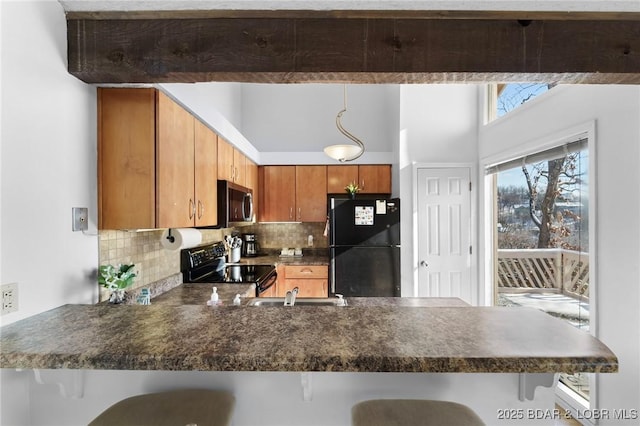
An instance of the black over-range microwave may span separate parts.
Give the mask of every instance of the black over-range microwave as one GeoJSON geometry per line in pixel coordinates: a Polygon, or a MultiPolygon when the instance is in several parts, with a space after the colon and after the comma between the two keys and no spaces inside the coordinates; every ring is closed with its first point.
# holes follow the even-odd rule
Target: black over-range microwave
{"type": "Polygon", "coordinates": [[[254,211],[252,190],[225,180],[217,180],[218,198],[218,227],[227,228],[237,225],[250,223],[254,221],[254,211]]]}

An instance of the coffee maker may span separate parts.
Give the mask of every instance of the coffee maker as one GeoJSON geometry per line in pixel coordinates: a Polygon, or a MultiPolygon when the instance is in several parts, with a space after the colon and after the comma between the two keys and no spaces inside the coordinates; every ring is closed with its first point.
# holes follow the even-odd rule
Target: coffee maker
{"type": "Polygon", "coordinates": [[[242,255],[245,257],[254,257],[258,256],[259,252],[259,245],[256,238],[256,234],[251,234],[247,233],[242,235],[243,239],[242,250],[242,255]]]}

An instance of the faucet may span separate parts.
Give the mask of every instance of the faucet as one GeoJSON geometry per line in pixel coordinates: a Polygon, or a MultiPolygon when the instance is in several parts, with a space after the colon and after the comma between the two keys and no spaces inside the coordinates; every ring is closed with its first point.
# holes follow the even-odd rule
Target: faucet
{"type": "Polygon", "coordinates": [[[299,291],[299,289],[300,288],[296,287],[286,293],[284,302],[284,306],[294,306],[297,295],[299,291]]]}

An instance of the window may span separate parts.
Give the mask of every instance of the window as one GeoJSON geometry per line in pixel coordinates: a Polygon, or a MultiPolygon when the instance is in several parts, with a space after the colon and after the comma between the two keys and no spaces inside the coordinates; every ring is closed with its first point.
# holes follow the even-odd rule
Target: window
{"type": "Polygon", "coordinates": [[[511,83],[507,84],[499,84],[495,86],[492,99],[490,99],[489,121],[501,117],[539,95],[549,90],[555,86],[555,83],[511,83]]]}
{"type": "MultiPolygon", "coordinates": [[[[589,330],[589,288],[590,284],[589,259],[589,156],[587,135],[581,135],[568,143],[488,167],[485,172],[492,177],[494,182],[493,206],[494,212],[494,284],[495,304],[505,306],[526,306],[539,309],[564,320],[581,329],[589,330]]],[[[573,399],[589,401],[589,377],[584,374],[569,375],[561,374],[560,383],[574,394],[573,399]]]]}

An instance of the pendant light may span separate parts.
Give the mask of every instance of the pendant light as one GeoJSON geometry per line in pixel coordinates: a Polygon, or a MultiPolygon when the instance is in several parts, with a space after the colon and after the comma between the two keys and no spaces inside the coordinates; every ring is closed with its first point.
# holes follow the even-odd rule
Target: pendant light
{"type": "Polygon", "coordinates": [[[364,144],[356,137],[349,132],[342,126],[341,121],[342,116],[347,110],[347,94],[346,83],[344,86],[344,108],[337,114],[336,121],[336,125],[339,131],[348,138],[358,145],[342,144],[338,144],[325,147],[324,150],[325,154],[334,159],[340,162],[352,161],[360,157],[364,152],[364,144]]]}

